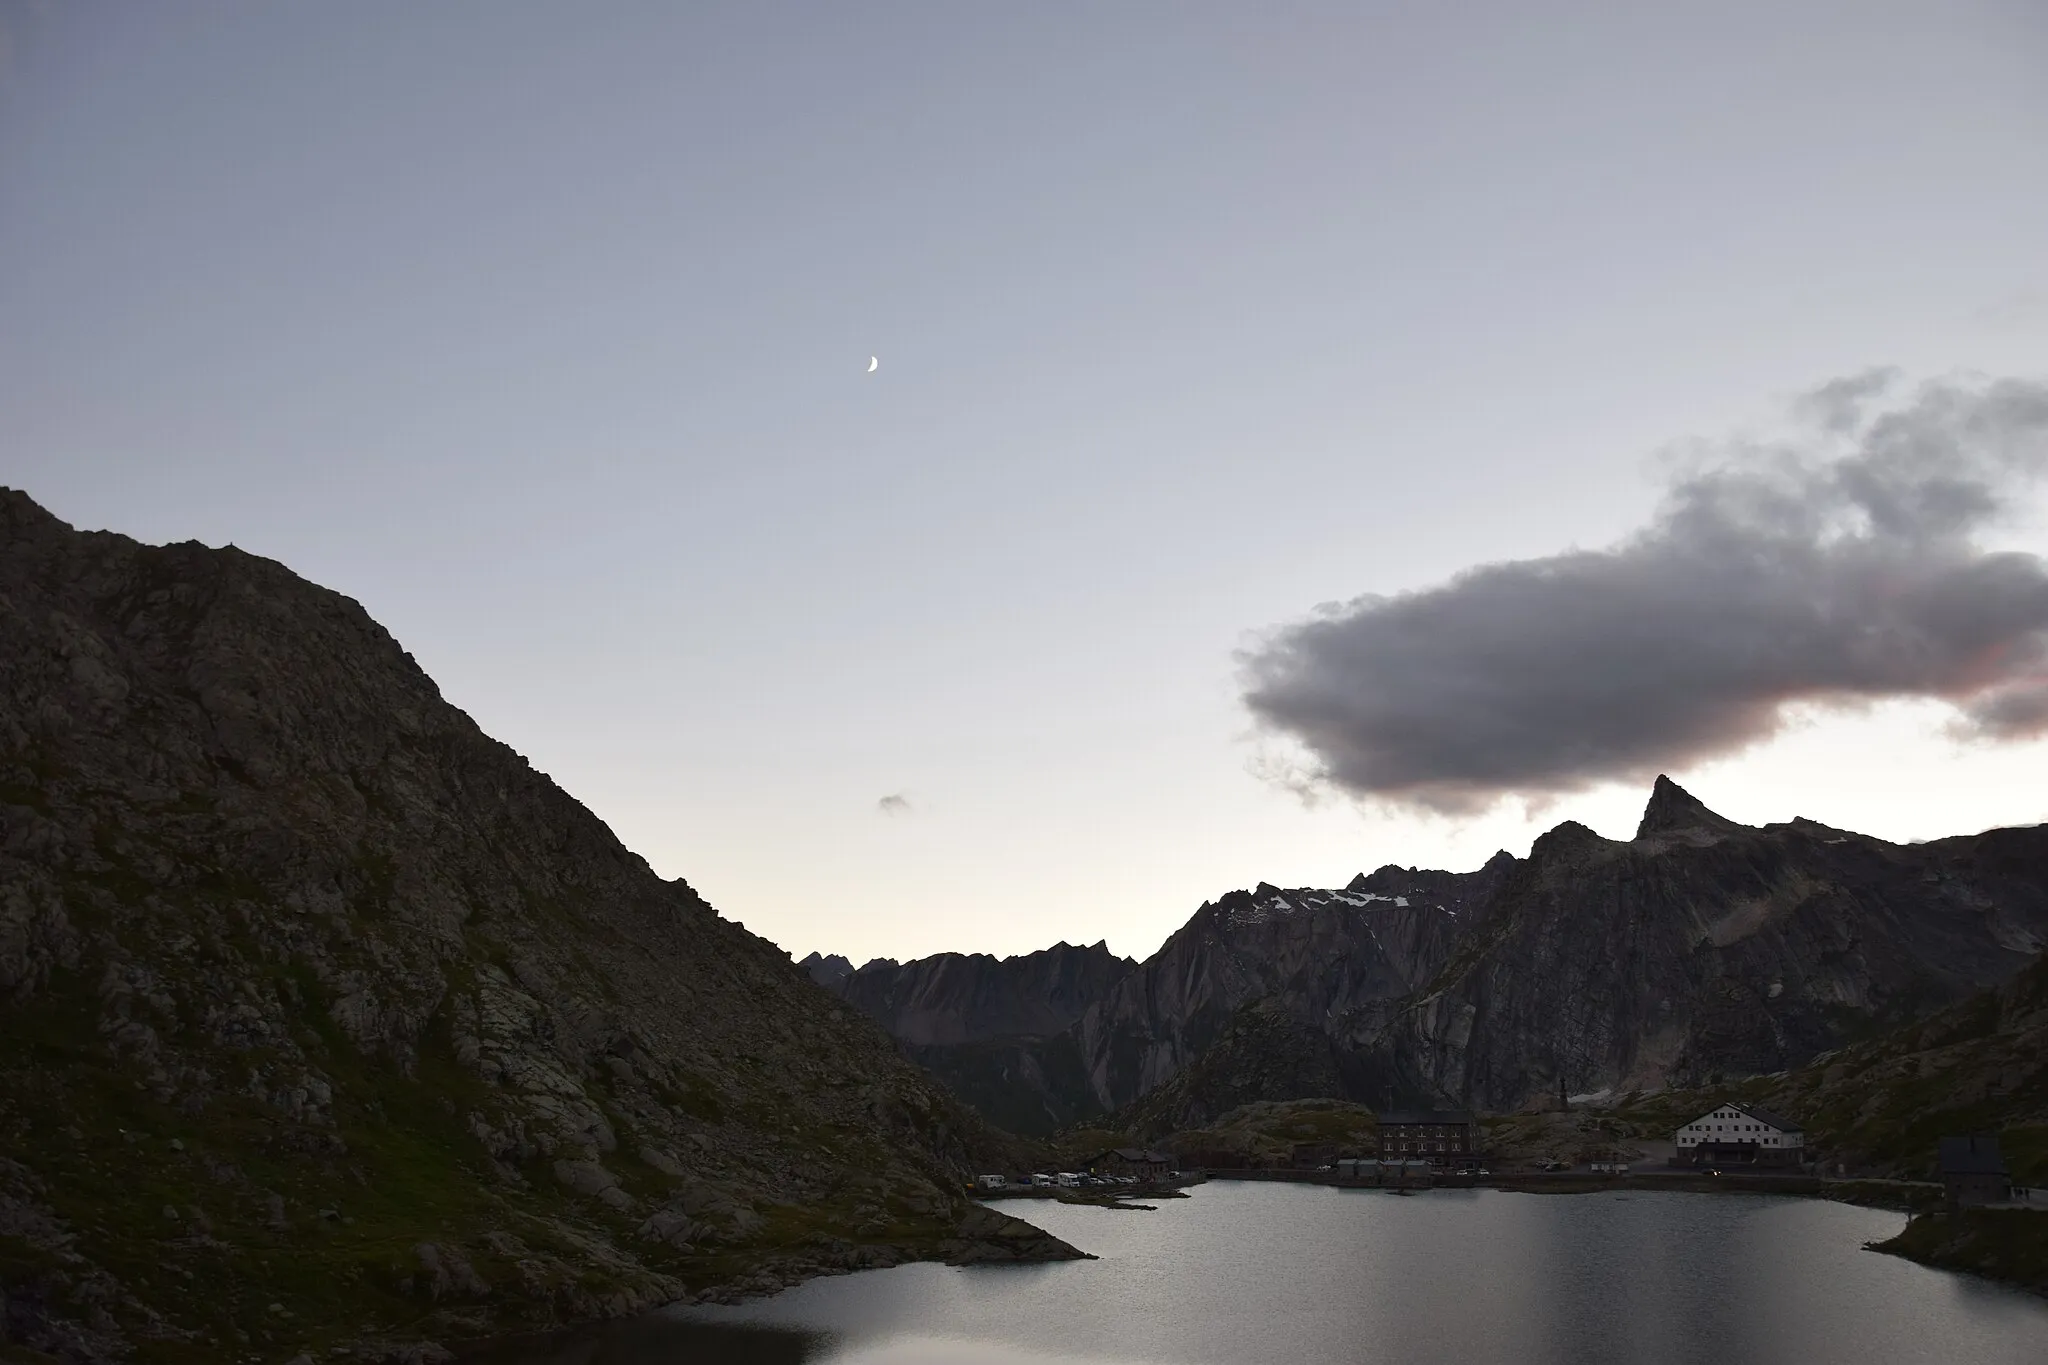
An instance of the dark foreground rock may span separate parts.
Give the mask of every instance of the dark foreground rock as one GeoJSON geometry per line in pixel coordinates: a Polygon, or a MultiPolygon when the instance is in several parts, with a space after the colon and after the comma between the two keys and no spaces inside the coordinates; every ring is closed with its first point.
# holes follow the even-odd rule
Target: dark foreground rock
{"type": "Polygon", "coordinates": [[[1012,1262],[1036,1262],[1094,1258],[1021,1219],[978,1205],[961,1220],[956,1234],[941,1245],[941,1254],[948,1264],[961,1265],[1012,1262]]]}
{"type": "Polygon", "coordinates": [[[1871,1249],[1932,1266],[1984,1276],[2048,1294],[2048,1212],[2019,1209],[1968,1209],[1955,1213],[1929,1213],[1914,1217],[1897,1237],[1871,1245],[1871,1249]]]}
{"type": "Polygon", "coordinates": [[[428,1344],[637,1311],[681,1299],[765,1292],[806,1275],[916,1259],[1032,1259],[1079,1254],[1039,1232],[994,1221],[964,1196],[967,1175],[1017,1166],[1013,1144],[902,1058],[873,1022],[819,990],[779,949],[720,916],[681,880],[664,881],[569,795],[474,725],[356,603],[242,552],[76,533],[15,491],[0,493],[0,1356],[69,1360],[245,1360],[434,1358],[428,1344]]]}

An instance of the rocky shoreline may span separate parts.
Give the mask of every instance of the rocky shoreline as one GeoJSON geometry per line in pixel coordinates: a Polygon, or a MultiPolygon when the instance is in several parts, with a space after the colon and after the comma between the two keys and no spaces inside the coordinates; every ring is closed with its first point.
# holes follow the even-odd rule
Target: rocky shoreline
{"type": "Polygon", "coordinates": [[[660,1306],[703,1303],[730,1304],[778,1293],[811,1279],[931,1260],[952,1266],[1043,1263],[1096,1258],[1026,1221],[973,1204],[950,1233],[934,1239],[856,1244],[834,1241],[817,1248],[769,1257],[748,1272],[723,1282],[683,1292],[660,1306]]]}
{"type": "Polygon", "coordinates": [[[1886,1241],[1868,1244],[1871,1250],[1901,1257],[1930,1267],[1975,1275],[2048,1296],[2048,1213],[2027,1209],[1966,1209],[1956,1213],[1940,1212],[1916,1214],[1898,1235],[1886,1241]]]}
{"type": "MultiPolygon", "coordinates": [[[[357,1307],[338,1295],[327,1299],[327,1317],[273,1305],[272,1349],[256,1358],[305,1363],[319,1357],[394,1365],[432,1365],[470,1352],[480,1343],[626,1318],[673,1306],[737,1303],[778,1293],[811,1279],[927,1261],[956,1265],[1030,1264],[1094,1258],[1036,1226],[993,1209],[969,1204],[954,1224],[920,1237],[858,1242],[827,1236],[803,1246],[775,1250],[743,1249],[675,1262],[668,1273],[646,1270],[602,1284],[578,1283],[560,1261],[529,1255],[524,1276],[484,1278],[461,1241],[423,1242],[414,1247],[405,1287],[424,1307],[411,1324],[392,1322],[367,1334],[345,1316],[357,1307]]],[[[76,1250],[90,1242],[66,1231],[60,1221],[17,1200],[0,1197],[0,1247],[11,1251],[0,1267],[0,1360],[83,1362],[124,1360],[132,1357],[185,1359],[206,1340],[166,1317],[156,1319],[157,1333],[126,1339],[83,1305],[100,1302],[136,1304],[149,1286],[116,1277],[76,1250]]],[[[239,1294],[301,1300],[275,1285],[242,1283],[239,1294]]],[[[475,1238],[487,1247],[518,1240],[503,1232],[475,1238]]],[[[589,1247],[624,1260],[617,1249],[589,1247]]]]}
{"type": "Polygon", "coordinates": [[[921,1262],[937,1262],[954,1266],[1046,1263],[1097,1258],[1022,1220],[977,1205],[971,1206],[951,1235],[934,1240],[835,1246],[770,1258],[734,1278],[657,1301],[619,1306],[623,1311],[604,1311],[540,1332],[524,1331],[513,1337],[493,1335],[457,1340],[447,1347],[437,1343],[414,1343],[398,1348],[400,1354],[374,1355],[361,1344],[351,1344],[352,1359],[426,1364],[481,1356],[495,1358],[524,1341],[540,1345],[556,1333],[666,1308],[706,1304],[729,1305],[774,1295],[814,1279],[921,1262]]]}

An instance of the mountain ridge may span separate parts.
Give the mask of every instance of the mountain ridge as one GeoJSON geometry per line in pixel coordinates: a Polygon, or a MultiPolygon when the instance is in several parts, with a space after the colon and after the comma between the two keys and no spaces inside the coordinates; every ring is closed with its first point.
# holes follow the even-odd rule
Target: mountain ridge
{"type": "Polygon", "coordinates": [[[1038,1087],[1037,1109],[1086,1119],[1120,1111],[1179,1077],[1175,1096],[1158,1102],[1187,1117],[1225,1110],[1234,1102],[1311,1098],[1304,1086],[1357,1102],[1451,1103],[1509,1110],[1556,1092],[1678,1085],[1778,1070],[2007,979],[2048,944],[2048,828],[1997,830],[1904,846],[1801,819],[1753,828],[1719,815],[1668,776],[1657,777],[1633,838],[1613,841],[1572,820],[1538,835],[1526,859],[1501,851],[1470,873],[1383,866],[1337,890],[1259,885],[1205,902],[1155,952],[1109,986],[1063,1034],[1011,1040],[1001,1076],[954,1056],[935,1069],[961,1094],[1038,1087]],[[1210,1065],[1221,1091],[1204,1096],[1187,1070],[1229,1032],[1231,1055],[1210,1065]]]}

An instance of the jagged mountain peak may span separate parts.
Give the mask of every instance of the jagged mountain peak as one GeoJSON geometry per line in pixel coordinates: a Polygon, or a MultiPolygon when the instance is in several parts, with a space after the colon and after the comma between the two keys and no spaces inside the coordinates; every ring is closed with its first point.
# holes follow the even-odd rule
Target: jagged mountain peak
{"type": "Polygon", "coordinates": [[[1684,832],[1705,832],[1711,834],[1731,834],[1747,828],[1712,811],[1697,798],[1666,776],[1658,775],[1635,836],[1636,840],[1684,832]]]}
{"type": "Polygon", "coordinates": [[[71,531],[71,527],[44,508],[25,492],[0,484],[0,524],[19,531],[71,531]]]}
{"type": "Polygon", "coordinates": [[[1567,819],[1537,838],[1533,843],[1530,855],[1532,861],[1581,849],[1607,847],[1611,842],[1586,825],[1567,819]]]}
{"type": "Polygon", "coordinates": [[[850,976],[856,969],[846,957],[837,954],[825,955],[814,951],[796,964],[821,985],[830,987],[850,976]]]}
{"type": "Polygon", "coordinates": [[[1346,885],[1345,890],[1355,892],[1370,889],[1374,884],[1414,876],[1418,869],[1394,864],[1385,864],[1370,873],[1358,873],[1346,885]]]}

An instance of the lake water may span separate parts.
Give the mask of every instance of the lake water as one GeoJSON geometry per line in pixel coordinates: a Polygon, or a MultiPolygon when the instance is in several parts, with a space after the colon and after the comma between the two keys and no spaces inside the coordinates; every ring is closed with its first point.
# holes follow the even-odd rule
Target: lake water
{"type": "Polygon", "coordinates": [[[1043,1202],[1003,1204],[1101,1259],[1027,1267],[909,1266],[813,1281],[771,1298],[734,1307],[677,1309],[491,1356],[492,1365],[1116,1365],[1345,1365],[1381,1361],[1405,1365],[1694,1365],[2040,1365],[2048,1360],[2048,1299],[1863,1250],[1901,1228],[1903,1214],[1773,1196],[1636,1193],[1539,1195],[1443,1189],[1413,1196],[1301,1185],[1216,1181],[1143,1213],[1043,1202]]]}

